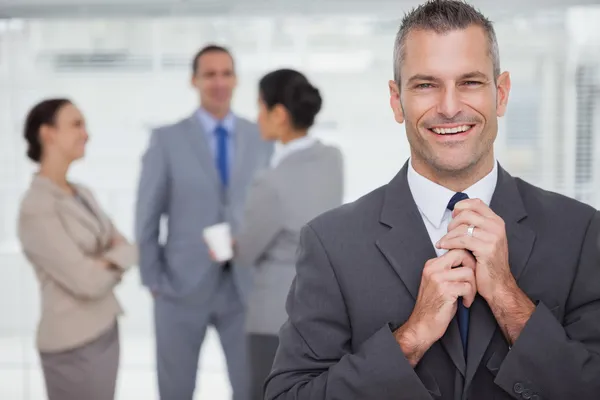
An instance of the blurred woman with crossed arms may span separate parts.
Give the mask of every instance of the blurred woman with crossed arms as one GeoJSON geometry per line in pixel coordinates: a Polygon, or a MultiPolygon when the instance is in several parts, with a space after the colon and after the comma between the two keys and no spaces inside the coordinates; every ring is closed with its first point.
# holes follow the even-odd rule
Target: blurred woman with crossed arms
{"type": "Polygon", "coordinates": [[[37,332],[37,344],[45,379],[49,400],[114,400],[120,351],[117,318],[122,312],[113,290],[126,270],[137,263],[137,250],[117,230],[109,218],[103,211],[88,188],[69,181],[66,176],[70,165],[84,156],[88,135],[82,114],[74,104],[66,99],[49,99],[37,104],[30,112],[26,120],[24,136],[28,144],[27,156],[39,165],[39,170],[34,175],[30,186],[22,200],[18,223],[18,233],[24,254],[33,266],[40,284],[41,298],[41,316],[37,332]]]}

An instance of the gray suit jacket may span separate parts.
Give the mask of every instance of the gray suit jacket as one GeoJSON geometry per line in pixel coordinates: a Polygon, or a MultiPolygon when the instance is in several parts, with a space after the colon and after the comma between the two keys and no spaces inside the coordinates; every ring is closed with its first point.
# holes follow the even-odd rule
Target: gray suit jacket
{"type": "Polygon", "coordinates": [[[248,331],[252,333],[277,334],[287,317],[285,310],[285,300],[295,274],[295,263],[301,227],[321,213],[341,205],[343,200],[343,160],[340,151],[336,147],[327,146],[318,142],[310,147],[291,154],[276,167],[266,171],[257,180],[249,194],[243,226],[236,240],[237,263],[241,265],[251,265],[255,267],[255,286],[250,298],[248,313],[248,331]]]}
{"type": "Polygon", "coordinates": [[[353,203],[334,210],[312,221],[302,232],[297,274],[287,302],[289,317],[280,334],[280,346],[266,388],[266,399],[290,400],[355,399],[398,400],[463,399],[484,400],[517,399],[594,400],[600,392],[600,257],[597,244],[600,227],[600,213],[593,208],[557,194],[544,191],[512,177],[501,168],[491,207],[505,221],[511,269],[519,285],[536,304],[536,309],[518,339],[510,350],[486,302],[478,296],[471,309],[467,363],[464,359],[457,323],[453,321],[442,339],[428,350],[416,368],[410,367],[391,331],[406,322],[413,309],[424,263],[436,255],[409,189],[405,167],[390,183],[353,203]]]}
{"type": "MultiPolygon", "coordinates": [[[[267,165],[273,146],[261,139],[256,125],[242,118],[237,118],[235,126],[235,153],[228,190],[223,190],[214,159],[201,126],[196,116],[192,116],[175,124],[153,130],[148,148],[144,155],[138,190],[136,213],[136,234],[140,255],[140,269],[143,284],[165,295],[180,297],[195,291],[206,294],[206,299],[212,294],[219,281],[220,268],[211,261],[207,247],[203,239],[203,231],[205,227],[224,221],[231,224],[233,232],[237,231],[242,214],[247,191],[256,172],[267,165]],[[159,242],[160,217],[166,217],[167,237],[164,243],[159,242]]],[[[245,269],[234,267],[236,281],[245,299],[250,288],[250,275],[245,269]]]]}

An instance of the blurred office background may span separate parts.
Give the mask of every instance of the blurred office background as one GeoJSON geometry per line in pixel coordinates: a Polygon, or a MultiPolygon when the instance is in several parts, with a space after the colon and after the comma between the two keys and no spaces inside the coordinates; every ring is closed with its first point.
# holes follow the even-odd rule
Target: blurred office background
{"type": "MultiPolygon", "coordinates": [[[[26,160],[21,131],[25,114],[34,103],[47,96],[66,96],[74,100],[86,115],[91,136],[86,159],[72,170],[72,177],[92,186],[105,208],[128,237],[132,237],[134,198],[141,158],[151,127],[189,116],[198,102],[189,84],[191,56],[203,45],[213,41],[230,47],[235,54],[240,85],[234,99],[235,111],[254,120],[256,113],[257,79],[268,70],[289,65],[306,72],[324,94],[325,104],[314,133],[326,141],[336,143],[343,149],[347,165],[346,200],[351,201],[390,180],[409,155],[403,127],[396,124],[389,108],[387,82],[392,75],[392,44],[402,13],[418,2],[406,0],[319,1],[261,0],[0,0],[0,400],[39,400],[44,398],[43,382],[33,341],[39,309],[37,285],[31,269],[21,256],[15,233],[15,220],[21,195],[28,185],[34,166],[26,160]]],[[[505,1],[481,0],[473,2],[495,21],[501,49],[502,68],[511,72],[513,85],[507,117],[503,118],[496,147],[499,160],[508,171],[542,187],[569,195],[599,208],[600,202],[600,11],[599,0],[552,0],[505,1]]],[[[122,357],[118,399],[156,399],[153,338],[150,296],[141,288],[137,274],[132,272],[117,291],[127,313],[121,322],[122,357]]],[[[201,356],[202,374],[198,377],[197,399],[227,399],[230,392],[220,347],[214,333],[210,331],[201,356]]]]}

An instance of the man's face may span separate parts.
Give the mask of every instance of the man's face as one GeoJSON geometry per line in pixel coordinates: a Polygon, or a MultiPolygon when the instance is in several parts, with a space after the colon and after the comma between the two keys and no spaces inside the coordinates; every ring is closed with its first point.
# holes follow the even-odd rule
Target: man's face
{"type": "Polygon", "coordinates": [[[483,29],[477,26],[472,26],[466,29],[452,31],[441,35],[432,31],[416,30],[409,33],[406,40],[404,61],[400,67],[401,88],[394,81],[390,82],[391,105],[398,123],[406,122],[406,130],[413,160],[434,175],[459,173],[468,171],[483,162],[493,160],[493,143],[497,134],[497,117],[504,115],[510,88],[510,76],[504,72],[495,82],[487,37],[483,29]]]}
{"type": "Polygon", "coordinates": [[[214,51],[203,54],[199,59],[196,73],[192,79],[193,85],[199,92],[202,105],[208,110],[212,112],[219,112],[228,111],[230,107],[233,91],[237,82],[234,70],[233,61],[230,55],[224,52],[218,51],[214,51]]]}

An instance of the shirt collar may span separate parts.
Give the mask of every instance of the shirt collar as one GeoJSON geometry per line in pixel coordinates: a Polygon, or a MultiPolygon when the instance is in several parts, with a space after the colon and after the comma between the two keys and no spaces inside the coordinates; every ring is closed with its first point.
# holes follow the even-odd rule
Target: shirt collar
{"type": "Polygon", "coordinates": [[[230,134],[234,132],[235,122],[235,115],[231,111],[221,120],[217,119],[205,109],[201,107],[197,110],[196,115],[203,128],[207,134],[212,134],[215,130],[218,125],[223,126],[230,134]]]}
{"type": "MultiPolygon", "coordinates": [[[[408,184],[416,204],[419,210],[431,224],[437,228],[441,226],[450,200],[455,193],[451,190],[429,180],[416,172],[413,167],[410,159],[407,174],[408,184]]],[[[496,187],[498,173],[497,166],[497,162],[494,162],[494,167],[490,173],[467,189],[463,191],[471,198],[480,198],[488,207],[496,187]]]]}
{"type": "Polygon", "coordinates": [[[312,146],[317,142],[317,139],[311,136],[304,136],[293,140],[285,144],[277,143],[276,148],[270,163],[271,167],[273,168],[279,165],[283,159],[287,157],[293,153],[303,150],[312,146]]]}

